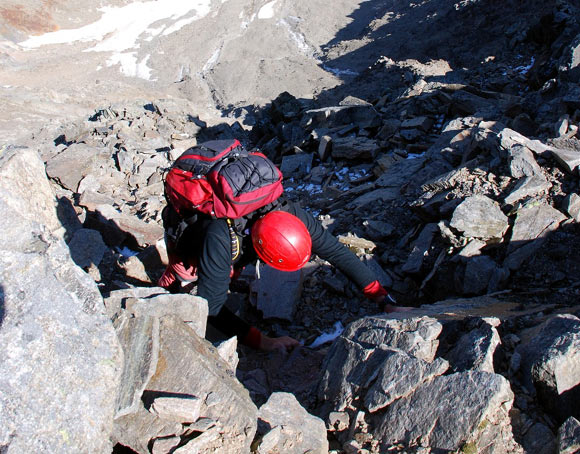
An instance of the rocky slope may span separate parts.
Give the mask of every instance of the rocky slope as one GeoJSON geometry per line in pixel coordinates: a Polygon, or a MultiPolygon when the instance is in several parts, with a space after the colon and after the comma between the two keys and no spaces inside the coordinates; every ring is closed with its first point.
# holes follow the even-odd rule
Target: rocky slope
{"type": "MultiPolygon", "coordinates": [[[[0,451],[10,453],[32,446],[40,452],[131,450],[142,453],[183,452],[400,452],[573,453],[580,449],[578,432],[580,312],[578,304],[579,141],[578,6],[576,2],[429,2],[405,5],[383,2],[296,5],[280,2],[246,5],[231,0],[212,7],[201,19],[202,4],[157,26],[167,27],[184,18],[197,20],[163,39],[133,43],[137,61],[156,62],[148,43],[156,43],[158,55],[176,55],[201,27],[236,25],[245,32],[211,35],[203,51],[221,49],[206,74],[182,74],[184,80],[144,80],[113,76],[120,66],[108,68],[109,88],[95,91],[87,84],[98,61],[91,53],[63,78],[44,72],[93,45],[79,41],[65,47],[51,44],[49,57],[39,57],[43,45],[16,64],[21,51],[6,41],[6,74],[40,94],[52,87],[62,104],[34,102],[18,119],[9,107],[4,110],[9,128],[1,156],[3,252],[0,334],[5,352],[0,380],[10,392],[1,405],[0,451]],[[207,305],[196,297],[168,295],[153,284],[163,269],[164,251],[160,221],[163,171],[182,150],[206,139],[236,137],[267,154],[283,169],[287,196],[299,201],[373,269],[401,304],[416,308],[402,316],[380,315],[341,274],[315,256],[300,276],[248,270],[228,304],[273,335],[290,334],[305,344],[288,355],[255,353],[219,337],[205,326],[207,305]],[[82,425],[74,399],[58,393],[65,387],[92,409],[82,425]],[[51,373],[45,405],[28,397],[47,381],[45,370],[51,373]],[[283,52],[300,35],[314,52],[283,52]],[[231,70],[262,56],[270,54],[258,68],[240,73],[231,70]],[[42,105],[59,115],[36,116],[43,128],[18,126],[43,112],[42,105]],[[256,40],[266,28],[273,38],[269,50],[256,40]],[[81,342],[64,342],[70,330],[81,342]],[[66,358],[83,371],[78,379],[66,358]],[[79,117],[72,104],[91,112],[79,117]],[[64,83],[79,69],[74,85],[64,83]]],[[[72,14],[64,3],[51,2],[41,32],[72,14]]],[[[2,29],[11,42],[26,42],[25,15],[2,29]]],[[[3,95],[20,107],[30,104],[23,85],[4,87],[3,95]]],[[[196,67],[208,60],[189,48],[183,55],[196,67]]],[[[88,10],[79,27],[98,21],[98,13],[88,10]]],[[[176,68],[174,61],[152,68],[176,68]]]]}

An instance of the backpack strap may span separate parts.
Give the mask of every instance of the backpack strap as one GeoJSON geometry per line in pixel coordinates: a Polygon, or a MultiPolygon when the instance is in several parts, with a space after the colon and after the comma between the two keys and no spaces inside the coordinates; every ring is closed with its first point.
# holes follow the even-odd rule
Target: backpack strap
{"type": "Polygon", "coordinates": [[[236,232],[234,220],[227,218],[226,221],[228,226],[228,230],[230,235],[231,248],[232,258],[232,262],[237,261],[240,256],[241,252],[241,248],[240,239],[236,232]]]}
{"type": "Polygon", "coordinates": [[[171,246],[176,247],[185,230],[199,220],[199,216],[196,212],[185,218],[178,214],[174,207],[169,202],[162,212],[162,219],[166,237],[169,241],[171,246]]]}

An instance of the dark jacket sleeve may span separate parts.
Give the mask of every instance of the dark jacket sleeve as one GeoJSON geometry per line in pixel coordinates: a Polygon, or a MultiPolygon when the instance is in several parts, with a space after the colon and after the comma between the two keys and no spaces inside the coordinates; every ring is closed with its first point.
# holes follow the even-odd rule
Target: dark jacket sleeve
{"type": "Polygon", "coordinates": [[[312,252],[333,265],[343,273],[361,289],[362,289],[377,279],[373,272],[351,251],[344,245],[339,242],[337,238],[332,235],[309,213],[304,210],[297,204],[292,204],[289,211],[303,221],[307,228],[312,238],[312,252]]]}
{"type": "Polygon", "coordinates": [[[199,258],[198,275],[197,294],[208,301],[209,311],[209,316],[217,316],[227,299],[227,295],[229,287],[231,267],[232,263],[230,237],[226,221],[222,219],[217,219],[208,224],[201,250],[199,258]]]}

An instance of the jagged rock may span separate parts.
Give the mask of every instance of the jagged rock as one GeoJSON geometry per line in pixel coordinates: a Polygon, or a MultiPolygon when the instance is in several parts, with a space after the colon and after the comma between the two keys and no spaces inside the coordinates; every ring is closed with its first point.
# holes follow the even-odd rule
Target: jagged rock
{"type": "Polygon", "coordinates": [[[72,261],[67,247],[57,234],[62,234],[55,209],[55,198],[50,188],[41,159],[34,150],[22,149],[4,149],[0,156],[0,265],[0,345],[3,353],[0,358],[0,445],[5,453],[38,452],[76,453],[81,452],[110,452],[112,447],[109,437],[112,427],[116,388],[119,382],[122,357],[120,347],[111,324],[105,314],[102,299],[95,282],[72,261]]]}
{"type": "Polygon", "coordinates": [[[150,410],[152,413],[163,419],[173,420],[180,423],[184,424],[196,422],[199,418],[203,403],[202,400],[194,396],[180,396],[178,397],[172,396],[166,397],[156,397],[151,405],[150,410]]]}
{"type": "Polygon", "coordinates": [[[564,201],[563,206],[564,209],[569,216],[573,218],[576,222],[580,222],[580,197],[577,193],[572,193],[567,195],[564,201]]]}
{"type": "Polygon", "coordinates": [[[133,216],[129,216],[120,212],[113,207],[108,205],[98,205],[95,210],[94,214],[87,218],[85,225],[90,228],[100,231],[106,243],[112,247],[121,245],[127,241],[132,245],[144,247],[148,245],[155,244],[159,239],[163,238],[164,232],[163,228],[159,225],[155,223],[147,223],[133,216]]]}
{"type": "Polygon", "coordinates": [[[376,244],[369,240],[363,239],[365,238],[360,238],[354,235],[339,235],[338,238],[339,242],[346,245],[350,248],[352,248],[363,251],[367,251],[371,252],[376,248],[376,244]]]}
{"type": "Polygon", "coordinates": [[[499,140],[501,148],[505,150],[510,150],[515,146],[522,145],[537,155],[542,156],[547,156],[552,148],[538,140],[532,140],[523,135],[496,122],[489,122],[481,125],[481,126],[488,127],[497,133],[497,137],[499,140]]]}
{"type": "Polygon", "coordinates": [[[547,235],[558,228],[558,227],[566,218],[563,214],[545,202],[532,200],[518,210],[514,223],[507,253],[508,255],[504,262],[504,266],[512,270],[519,268],[521,264],[539,249],[546,239],[547,235]]]}
{"type": "Polygon", "coordinates": [[[157,367],[159,345],[158,340],[159,318],[143,316],[130,318],[126,315],[116,318],[115,327],[124,355],[123,369],[116,402],[115,413],[115,418],[137,412],[142,405],[141,399],[142,395],[157,367]]]}
{"type": "Polygon", "coordinates": [[[489,100],[463,90],[459,90],[452,94],[453,109],[457,112],[463,115],[471,115],[478,114],[484,116],[493,116],[493,114],[497,114],[497,107],[495,103],[489,100]]]}
{"type": "MultiPolygon", "coordinates": [[[[485,372],[494,373],[493,356],[497,347],[501,342],[497,329],[485,319],[478,319],[472,322],[473,327],[458,340],[450,351],[445,356],[452,368],[456,372],[461,372],[471,370],[485,372]]],[[[495,319],[494,324],[499,324],[499,320],[495,319]]]]}
{"type": "Polygon", "coordinates": [[[377,155],[379,148],[376,142],[370,139],[358,137],[336,137],[332,143],[332,159],[363,160],[373,160],[377,155]]]}
{"type": "Polygon", "coordinates": [[[368,235],[367,235],[372,241],[382,240],[392,235],[395,231],[395,227],[390,223],[378,220],[363,220],[363,226],[368,235]]]}
{"type": "Polygon", "coordinates": [[[333,411],[363,414],[366,423],[359,427],[351,422],[351,432],[342,434],[350,439],[365,434],[377,442],[381,451],[395,444],[406,446],[424,446],[432,449],[457,450],[470,443],[477,448],[492,441],[503,449],[493,452],[522,452],[512,437],[509,412],[514,398],[506,379],[499,375],[472,371],[442,376],[449,364],[440,358],[434,359],[438,344],[436,339],[441,330],[441,324],[430,318],[396,320],[379,317],[371,317],[352,323],[333,344],[323,364],[323,374],[317,390],[321,414],[328,415],[333,411]],[[362,402],[359,396],[365,396],[362,402]]]}
{"type": "Polygon", "coordinates": [[[95,211],[99,205],[113,205],[115,200],[110,196],[100,193],[91,189],[85,189],[81,194],[78,201],[79,206],[83,207],[90,211],[95,211]]]}
{"type": "Polygon", "coordinates": [[[179,319],[172,316],[160,318],[158,336],[159,342],[157,366],[142,397],[142,404],[136,412],[116,419],[114,434],[115,440],[139,453],[149,453],[148,444],[157,439],[188,434],[189,426],[180,424],[168,419],[163,419],[149,412],[146,407],[159,397],[196,397],[202,402],[199,413],[200,418],[209,419],[215,421],[214,427],[210,429],[206,423],[203,433],[175,451],[184,453],[195,452],[209,452],[217,450],[225,452],[248,452],[256,429],[257,409],[250,399],[247,391],[235,378],[229,366],[220,357],[217,351],[206,341],[197,336],[194,331],[179,319]]]}
{"type": "Polygon", "coordinates": [[[332,145],[332,140],[331,136],[325,135],[320,138],[318,149],[318,155],[321,161],[325,161],[331,153],[332,145]]]}
{"type": "Polygon", "coordinates": [[[166,454],[173,451],[181,442],[181,437],[167,437],[165,438],[159,438],[155,439],[152,445],[151,454],[166,454]]]}
{"type": "Polygon", "coordinates": [[[521,178],[525,176],[530,177],[539,176],[543,176],[541,169],[534,157],[533,153],[526,147],[518,144],[513,146],[508,152],[509,158],[510,173],[513,178],[521,178]]]}
{"type": "Polygon", "coordinates": [[[237,353],[237,338],[235,336],[231,338],[218,343],[216,346],[216,348],[221,358],[229,365],[231,370],[235,373],[236,370],[239,363],[239,357],[237,353]]]}
{"type": "Polygon", "coordinates": [[[194,330],[197,335],[203,338],[206,332],[208,309],[207,301],[203,298],[187,294],[169,294],[165,289],[158,287],[138,287],[130,289],[114,290],[104,297],[104,302],[111,320],[118,317],[124,312],[134,317],[152,317],[159,318],[169,315],[173,315],[185,322],[194,330]]]}
{"type": "Polygon", "coordinates": [[[372,376],[376,375],[378,365],[382,362],[384,354],[378,353],[372,357],[377,360],[370,361],[369,357],[374,354],[375,346],[382,345],[401,349],[415,356],[428,362],[432,361],[438,344],[436,339],[441,329],[441,324],[431,319],[392,320],[380,317],[370,317],[352,323],[334,343],[325,360],[322,368],[323,375],[318,388],[318,397],[322,403],[322,414],[327,414],[331,411],[342,411],[351,405],[353,400],[372,376]]]}
{"type": "Polygon", "coordinates": [[[75,143],[70,146],[46,163],[46,172],[50,178],[58,181],[64,187],[76,193],[80,182],[85,177],[90,174],[97,176],[103,173],[99,163],[110,161],[111,157],[110,152],[105,148],[89,146],[83,143],[75,143]]]}
{"type": "MultiPolygon", "coordinates": [[[[480,255],[482,249],[486,246],[486,242],[476,239],[472,239],[459,251],[458,256],[465,259],[476,256],[480,255]]],[[[440,226],[441,229],[441,225],[440,226]]]]}
{"type": "Polygon", "coordinates": [[[461,232],[467,237],[473,237],[485,240],[496,239],[501,239],[509,227],[507,215],[505,216],[496,202],[483,195],[473,195],[465,199],[454,211],[451,221],[450,226],[461,232]]]}
{"type": "Polygon", "coordinates": [[[580,319],[572,315],[556,315],[541,326],[532,340],[519,346],[516,351],[521,357],[521,369],[524,376],[524,383],[529,392],[536,393],[544,406],[563,421],[570,416],[579,417],[579,409],[577,404],[580,394],[580,319]]]}
{"type": "Polygon", "coordinates": [[[410,274],[419,273],[422,267],[424,258],[430,249],[435,234],[439,232],[439,228],[437,224],[433,223],[429,223],[423,228],[417,239],[413,242],[409,256],[402,268],[403,271],[410,274]]]}
{"type": "Polygon", "coordinates": [[[560,60],[558,70],[560,75],[571,81],[578,83],[580,80],[580,35],[577,35],[565,50],[560,60]]]}
{"type": "Polygon", "coordinates": [[[470,257],[465,266],[465,270],[461,282],[463,283],[461,290],[464,295],[476,295],[487,291],[491,281],[497,271],[498,267],[495,261],[491,258],[487,256],[470,257]]]}
{"type": "Polygon", "coordinates": [[[280,169],[285,178],[292,177],[299,178],[304,176],[310,173],[312,166],[313,154],[307,153],[300,153],[292,155],[284,156],[281,164],[280,169]]]}
{"type": "Polygon", "coordinates": [[[577,151],[571,150],[555,149],[551,150],[552,155],[563,168],[568,172],[572,174],[576,173],[577,168],[580,166],[580,153],[577,151]]]}
{"type": "MultiPolygon", "coordinates": [[[[323,364],[323,374],[318,389],[319,402],[324,402],[321,407],[321,414],[328,414],[332,411],[343,411],[352,407],[359,396],[366,396],[364,401],[366,408],[372,412],[379,410],[400,397],[407,394],[420,384],[434,376],[444,373],[448,366],[446,361],[438,360],[432,363],[413,357],[401,350],[382,344],[375,343],[378,336],[368,339],[349,332],[342,335],[334,342],[323,364]]],[[[387,339],[392,343],[408,346],[412,340],[408,339],[387,339]]],[[[396,336],[400,333],[390,332],[396,336]]],[[[429,326],[423,324],[423,329],[429,326]]]]}
{"type": "Polygon", "coordinates": [[[541,423],[535,423],[529,428],[522,441],[522,445],[526,452],[542,454],[555,454],[557,449],[555,437],[551,430],[545,425],[541,423]]]}
{"type": "Polygon", "coordinates": [[[400,127],[403,129],[419,129],[424,132],[426,132],[430,129],[433,124],[433,120],[431,118],[422,116],[407,119],[402,122],[400,127]]]}
{"type": "Polygon", "coordinates": [[[290,272],[280,271],[268,266],[260,267],[259,277],[256,277],[250,284],[253,296],[252,299],[258,310],[261,310],[263,318],[278,318],[292,321],[294,312],[299,301],[302,290],[303,280],[301,270],[290,272]]]}
{"type": "Polygon", "coordinates": [[[558,434],[558,450],[559,454],[577,454],[580,450],[580,423],[575,417],[569,417],[559,429],[558,434]]]}
{"type": "Polygon", "coordinates": [[[398,442],[407,445],[428,446],[432,451],[436,449],[454,451],[470,445],[478,452],[486,446],[486,441],[494,443],[495,452],[522,452],[512,438],[509,413],[513,400],[513,394],[507,380],[500,375],[471,371],[438,377],[426,383],[409,396],[401,398],[388,407],[384,412],[370,418],[374,428],[374,437],[379,440],[383,449],[398,442]],[[457,412],[457,408],[462,408],[461,412],[457,412]]]}
{"type": "Polygon", "coordinates": [[[400,196],[399,191],[393,188],[380,188],[366,193],[358,197],[346,205],[346,209],[352,210],[359,209],[372,203],[385,202],[389,201],[394,200],[400,196]]]}
{"type": "Polygon", "coordinates": [[[514,204],[519,201],[529,197],[535,197],[548,191],[552,187],[551,183],[547,181],[545,177],[540,174],[539,176],[535,176],[522,178],[514,188],[514,189],[509,195],[505,197],[504,202],[507,204],[514,204]]]}
{"type": "Polygon", "coordinates": [[[370,374],[363,386],[368,389],[364,398],[364,403],[367,410],[373,413],[386,407],[398,399],[407,395],[424,383],[446,372],[449,367],[448,362],[440,358],[436,359],[431,363],[415,358],[399,350],[386,348],[380,348],[373,354],[371,362],[377,366],[377,374],[370,374]],[[400,371],[406,371],[402,375],[400,371]]]}
{"type": "Polygon", "coordinates": [[[375,183],[378,187],[399,188],[409,183],[414,175],[424,166],[426,158],[421,157],[410,160],[403,160],[395,163],[387,169],[387,171],[378,178],[375,183]]]}
{"type": "Polygon", "coordinates": [[[401,125],[401,120],[394,118],[390,118],[383,121],[382,126],[380,130],[378,131],[377,136],[381,139],[385,140],[390,138],[400,129],[401,125]]]}
{"type": "Polygon", "coordinates": [[[220,430],[217,428],[211,428],[187,443],[187,444],[174,450],[173,453],[178,454],[196,454],[204,452],[215,452],[216,448],[216,441],[219,441],[220,437],[220,430]]]}
{"type": "Polygon", "coordinates": [[[350,420],[349,416],[347,412],[331,412],[328,416],[328,421],[327,430],[331,431],[331,432],[335,431],[340,432],[348,429],[350,424],[350,420]]]}
{"type": "Polygon", "coordinates": [[[329,449],[325,424],[321,419],[310,414],[304,409],[292,394],[281,392],[276,392],[271,395],[266,403],[260,407],[258,414],[258,427],[263,436],[257,447],[257,452],[261,454],[273,454],[279,452],[301,454],[305,452],[327,454],[329,449]]]}
{"type": "Polygon", "coordinates": [[[441,331],[442,327],[438,321],[428,317],[402,319],[400,320],[390,319],[385,316],[375,316],[362,319],[350,324],[342,335],[348,338],[364,344],[384,345],[400,349],[420,359],[430,362],[434,360],[438,345],[437,338],[441,331]]]}

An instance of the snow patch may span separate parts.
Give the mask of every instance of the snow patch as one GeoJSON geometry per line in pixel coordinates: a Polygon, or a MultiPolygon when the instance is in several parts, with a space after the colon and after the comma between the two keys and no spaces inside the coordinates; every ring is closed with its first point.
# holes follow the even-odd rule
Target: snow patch
{"type": "Polygon", "coordinates": [[[120,65],[121,73],[129,77],[137,77],[148,80],[151,80],[151,69],[146,65],[151,55],[147,55],[142,61],[137,61],[136,52],[129,52],[127,53],[115,53],[108,59],[106,63],[108,67],[116,65],[120,65]]]}
{"type": "Polygon", "coordinates": [[[98,10],[104,12],[99,20],[80,28],[63,30],[32,37],[18,44],[22,47],[31,49],[50,44],[70,44],[74,42],[89,42],[96,41],[98,43],[84,52],[115,52],[107,61],[108,66],[120,63],[123,74],[149,79],[151,70],[144,66],[149,56],[138,62],[133,53],[122,53],[128,50],[139,48],[139,39],[150,40],[161,34],[166,36],[179,30],[189,24],[208,15],[211,10],[211,0],[159,0],[146,2],[134,2],[121,7],[105,7],[98,10]],[[153,29],[149,27],[161,20],[175,21],[171,24],[165,24],[153,29]]]}
{"type": "Polygon", "coordinates": [[[277,23],[284,26],[285,26],[289,34],[291,39],[296,45],[299,50],[303,53],[310,57],[313,57],[314,52],[310,46],[306,42],[304,35],[299,33],[295,31],[289,23],[286,20],[282,19],[277,23]]]}
{"type": "Polygon", "coordinates": [[[274,15],[274,6],[277,2],[277,0],[275,0],[268,3],[261,8],[260,9],[258,13],[258,19],[270,19],[275,16],[274,15]]]}

